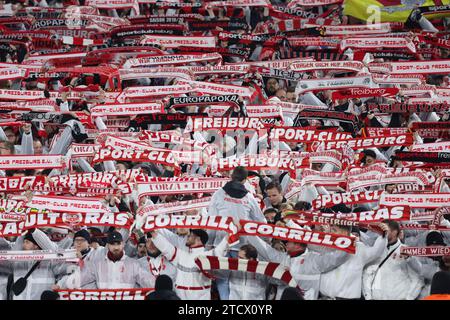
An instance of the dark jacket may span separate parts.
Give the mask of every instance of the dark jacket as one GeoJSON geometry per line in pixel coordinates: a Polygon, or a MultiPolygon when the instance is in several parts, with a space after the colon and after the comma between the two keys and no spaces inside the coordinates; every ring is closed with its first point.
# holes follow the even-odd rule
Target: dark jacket
{"type": "Polygon", "coordinates": [[[170,290],[157,290],[153,292],[152,292],[147,296],[145,300],[181,300],[176,294],[174,291],[170,290]]]}

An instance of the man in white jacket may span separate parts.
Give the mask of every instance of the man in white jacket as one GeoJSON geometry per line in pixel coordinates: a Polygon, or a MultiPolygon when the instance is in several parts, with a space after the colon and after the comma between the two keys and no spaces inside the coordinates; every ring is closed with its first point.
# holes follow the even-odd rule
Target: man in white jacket
{"type": "Polygon", "coordinates": [[[177,267],[177,273],[175,281],[175,290],[177,295],[183,300],[211,300],[211,279],[204,275],[195,263],[195,259],[199,256],[206,256],[210,255],[219,256],[224,256],[228,247],[228,236],[224,237],[217,247],[208,251],[204,248],[208,240],[208,235],[204,230],[198,229],[192,229],[187,238],[185,244],[187,248],[176,247],[165,238],[160,231],[151,231],[153,244],[159,249],[166,258],[177,267]]]}
{"type": "MultiPolygon", "coordinates": [[[[266,300],[266,291],[269,281],[267,277],[263,275],[241,271],[231,271],[229,279],[230,291],[230,300],[266,300]]],[[[257,260],[258,253],[255,247],[249,244],[248,244],[241,247],[238,253],[238,258],[248,260],[257,260]]]]}
{"type": "MultiPolygon", "coordinates": [[[[287,242],[286,247],[287,252],[281,252],[272,247],[260,238],[256,236],[248,237],[251,244],[256,248],[261,259],[266,261],[279,263],[290,268],[290,272],[299,285],[301,289],[305,291],[304,296],[306,300],[317,300],[319,293],[319,287],[321,274],[332,270],[341,265],[349,258],[349,254],[345,252],[336,250],[331,250],[327,252],[320,253],[307,249],[307,245],[296,242],[287,242]]],[[[279,287],[276,298],[279,299],[284,289],[279,287]]]]}
{"type": "MultiPolygon", "coordinates": [[[[66,263],[59,261],[40,261],[40,263],[27,279],[27,284],[23,292],[18,295],[11,294],[13,300],[40,300],[42,292],[49,290],[55,283],[57,277],[64,274],[66,270],[66,263]]],[[[29,230],[25,236],[19,236],[13,245],[9,244],[4,238],[0,238],[0,242],[2,242],[2,246],[8,250],[58,250],[57,245],[51,241],[45,233],[38,229],[34,229],[34,231],[29,230]]],[[[0,269],[7,269],[9,274],[13,274],[13,282],[26,275],[37,261],[22,261],[18,262],[12,261],[0,261],[0,269]]]]}
{"type": "MultiPolygon", "coordinates": [[[[208,216],[230,216],[237,220],[246,220],[262,222],[267,222],[254,196],[248,191],[244,185],[248,176],[248,171],[243,167],[238,166],[233,171],[231,177],[231,181],[227,182],[224,187],[216,191],[212,196],[208,210],[208,216]]],[[[229,285],[227,277],[219,277],[216,282],[221,300],[229,300],[229,285]]],[[[213,230],[209,232],[209,244],[216,247],[227,233],[213,230]]],[[[236,257],[240,247],[248,243],[247,237],[240,237],[238,244],[230,248],[230,257],[236,257]]]]}
{"type": "Polygon", "coordinates": [[[366,300],[372,299],[377,300],[414,300],[419,294],[424,284],[423,280],[414,270],[413,265],[418,263],[417,258],[403,255],[400,252],[403,245],[400,239],[400,226],[396,221],[390,220],[383,221],[387,224],[389,229],[387,234],[388,240],[388,244],[383,253],[375,262],[375,264],[371,265],[364,271],[363,278],[363,292],[366,300]]]}
{"type": "MultiPolygon", "coordinates": [[[[81,272],[77,269],[85,264],[92,261],[101,259],[105,254],[105,248],[103,248],[96,250],[91,247],[90,246],[91,239],[90,234],[85,228],[76,232],[73,237],[73,246],[77,251],[77,257],[81,260],[76,264],[67,264],[67,275],[63,276],[52,289],[56,290],[59,289],[65,289],[67,288],[72,289],[76,286],[74,282],[75,278],[70,276],[76,272],[81,272]]],[[[85,289],[95,289],[96,287],[94,283],[84,286],[85,289]]],[[[70,240],[69,236],[63,240],[70,240]]]]}
{"type": "MultiPolygon", "coordinates": [[[[228,216],[233,217],[234,220],[247,220],[261,222],[266,222],[265,218],[254,196],[245,188],[244,184],[248,176],[248,171],[243,167],[235,167],[231,176],[231,181],[227,182],[224,187],[216,191],[212,196],[208,210],[208,216],[228,216]]],[[[226,234],[226,232],[217,232],[213,230],[209,232],[209,243],[212,245],[217,246],[226,234]]],[[[236,257],[238,251],[241,246],[247,243],[246,238],[248,237],[241,237],[239,243],[229,249],[234,252],[234,257],[236,257]]]]}
{"type": "Polygon", "coordinates": [[[124,254],[124,243],[122,235],[118,231],[113,231],[108,235],[107,242],[107,248],[97,249],[101,250],[98,254],[102,253],[101,255],[81,266],[80,270],[69,277],[67,283],[73,283],[75,288],[91,288],[104,289],[137,288],[137,287],[148,288],[152,288],[154,284],[153,278],[149,272],[140,266],[138,261],[129,257],[124,254]]]}
{"type": "Polygon", "coordinates": [[[165,275],[169,276],[173,280],[175,280],[177,271],[176,267],[168,260],[154,244],[150,233],[145,237],[145,242],[147,255],[137,260],[143,268],[149,270],[152,275],[155,279],[160,275],[165,275]]]}
{"type": "MultiPolygon", "coordinates": [[[[387,244],[387,238],[386,234],[388,230],[387,225],[380,223],[379,226],[384,232],[382,236],[378,237],[372,247],[366,245],[362,242],[356,240],[356,252],[350,256],[345,263],[334,269],[321,275],[320,286],[320,290],[321,296],[337,300],[360,299],[362,292],[362,276],[364,267],[381,256],[387,244]]],[[[351,227],[347,226],[342,226],[332,225],[330,232],[336,234],[340,234],[350,236],[351,227]]]]}

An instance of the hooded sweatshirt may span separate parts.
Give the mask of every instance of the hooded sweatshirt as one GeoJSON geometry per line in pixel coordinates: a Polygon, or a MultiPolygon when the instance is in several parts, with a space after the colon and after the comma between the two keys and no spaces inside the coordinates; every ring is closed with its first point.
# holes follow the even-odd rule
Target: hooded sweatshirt
{"type": "MultiPolygon", "coordinates": [[[[266,220],[255,198],[245,187],[241,182],[231,181],[224,185],[224,187],[218,190],[213,194],[208,211],[208,216],[229,216],[236,220],[251,220],[265,223],[266,220]]],[[[209,232],[209,244],[216,246],[223,238],[225,234],[223,231],[217,231],[213,230],[209,232]]],[[[231,248],[231,250],[238,250],[239,247],[247,243],[247,237],[241,237],[239,243],[231,248]]]]}

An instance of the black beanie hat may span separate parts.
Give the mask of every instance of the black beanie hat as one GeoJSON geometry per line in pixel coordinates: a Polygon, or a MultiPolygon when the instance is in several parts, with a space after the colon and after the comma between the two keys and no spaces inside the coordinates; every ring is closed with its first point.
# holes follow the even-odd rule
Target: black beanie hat
{"type": "Polygon", "coordinates": [[[145,244],[146,242],[146,238],[147,237],[143,236],[141,237],[140,237],[138,241],[138,245],[141,244],[145,244]]]}
{"type": "Polygon", "coordinates": [[[169,276],[165,275],[160,275],[156,278],[155,285],[155,289],[156,291],[161,290],[172,290],[173,288],[173,282],[171,278],[169,276]]]}
{"type": "Polygon", "coordinates": [[[74,239],[78,237],[84,238],[84,239],[90,243],[91,241],[90,233],[85,229],[83,229],[78,231],[77,231],[74,236],[74,239]]]}
{"type": "Polygon", "coordinates": [[[112,231],[114,232],[109,233],[107,237],[107,241],[105,241],[109,244],[113,244],[118,242],[122,242],[123,241],[123,237],[122,236],[119,232],[116,231],[112,231]]]}
{"type": "Polygon", "coordinates": [[[199,237],[200,237],[202,244],[205,245],[208,241],[209,237],[206,231],[205,231],[201,229],[190,229],[190,232],[199,237]]]}
{"type": "Polygon", "coordinates": [[[39,246],[38,244],[33,237],[32,233],[30,232],[29,232],[24,236],[24,240],[26,240],[30,241],[36,245],[39,246]]]}
{"type": "Polygon", "coordinates": [[[432,279],[430,292],[432,295],[435,294],[450,294],[450,272],[448,271],[440,271],[436,273],[435,273],[432,279]]]}
{"type": "Polygon", "coordinates": [[[432,231],[427,235],[426,240],[426,244],[427,246],[440,245],[444,246],[446,245],[443,239],[443,237],[441,233],[437,231],[432,231]]]}

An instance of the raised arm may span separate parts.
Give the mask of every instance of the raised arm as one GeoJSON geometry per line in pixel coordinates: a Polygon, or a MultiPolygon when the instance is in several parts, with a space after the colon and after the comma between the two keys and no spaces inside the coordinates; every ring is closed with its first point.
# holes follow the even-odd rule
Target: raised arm
{"type": "Polygon", "coordinates": [[[321,273],[325,273],[334,269],[338,267],[344,263],[350,256],[350,254],[343,251],[336,250],[331,252],[319,253],[315,252],[310,255],[307,260],[311,265],[313,272],[317,274],[321,273]]]}
{"type": "Polygon", "coordinates": [[[365,264],[368,264],[373,261],[380,257],[383,253],[387,245],[387,238],[386,233],[377,238],[373,246],[367,246],[361,243],[361,245],[357,247],[357,250],[360,250],[360,252],[357,251],[356,254],[361,254],[361,256],[365,264]]]}
{"type": "Polygon", "coordinates": [[[165,257],[169,259],[169,262],[172,262],[173,264],[177,264],[179,258],[178,249],[173,245],[163,236],[157,231],[153,231],[152,233],[151,231],[153,244],[158,248],[165,257]]]}
{"type": "Polygon", "coordinates": [[[250,244],[254,246],[257,249],[259,257],[262,260],[273,262],[276,262],[288,265],[287,261],[289,258],[286,253],[281,252],[273,248],[267,243],[258,236],[248,236],[247,238],[250,244]]]}
{"type": "Polygon", "coordinates": [[[39,229],[35,229],[32,234],[33,238],[42,250],[57,250],[58,248],[57,244],[51,241],[47,235],[39,229]]]}
{"type": "Polygon", "coordinates": [[[25,124],[22,128],[23,132],[21,140],[21,145],[20,152],[22,155],[33,154],[34,154],[33,139],[31,128],[31,124],[25,124]]]}

